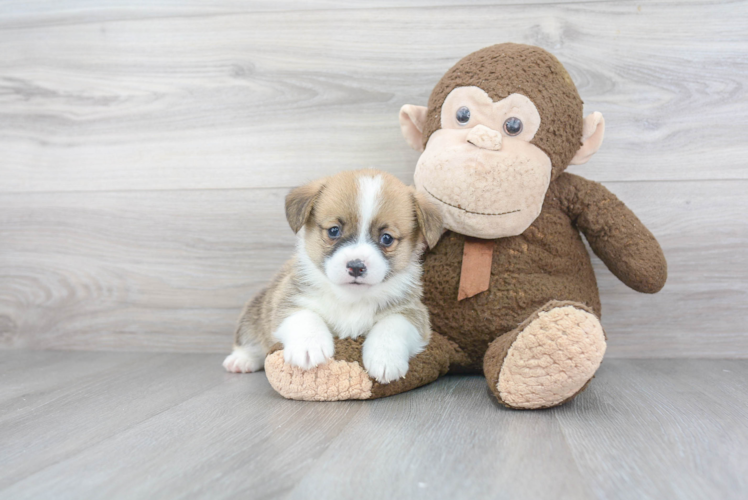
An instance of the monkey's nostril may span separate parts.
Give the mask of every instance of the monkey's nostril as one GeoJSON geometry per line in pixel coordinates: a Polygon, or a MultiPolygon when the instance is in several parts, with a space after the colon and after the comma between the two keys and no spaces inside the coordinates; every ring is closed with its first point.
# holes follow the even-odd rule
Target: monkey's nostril
{"type": "Polygon", "coordinates": [[[355,277],[360,277],[366,273],[366,267],[362,260],[356,259],[358,260],[349,261],[346,265],[349,275],[355,277]]]}

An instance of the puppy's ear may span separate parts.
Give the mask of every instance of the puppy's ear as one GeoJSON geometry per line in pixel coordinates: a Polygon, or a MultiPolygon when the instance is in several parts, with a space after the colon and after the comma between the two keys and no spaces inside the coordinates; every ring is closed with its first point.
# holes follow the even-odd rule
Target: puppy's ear
{"type": "Polygon", "coordinates": [[[288,222],[294,233],[297,233],[305,224],[310,215],[315,201],[321,192],[324,186],[324,181],[318,180],[292,190],[286,197],[285,201],[286,215],[288,222]]]}
{"type": "Polygon", "coordinates": [[[440,210],[422,194],[418,192],[414,192],[414,202],[417,219],[420,228],[424,236],[429,247],[432,248],[437,244],[442,234],[443,228],[443,223],[440,210]]]}

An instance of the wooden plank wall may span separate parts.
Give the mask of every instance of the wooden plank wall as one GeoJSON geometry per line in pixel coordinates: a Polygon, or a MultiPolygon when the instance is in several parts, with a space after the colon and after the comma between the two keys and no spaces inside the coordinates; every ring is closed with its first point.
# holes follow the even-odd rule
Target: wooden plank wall
{"type": "Polygon", "coordinates": [[[605,184],[633,209],[661,241],[669,262],[670,279],[662,293],[646,297],[624,287],[596,259],[611,357],[748,357],[748,196],[748,5],[744,2],[469,2],[416,0],[380,2],[237,1],[11,0],[0,3],[0,348],[106,349],[223,352],[230,347],[234,322],[243,303],[268,280],[292,250],[293,237],[284,219],[282,200],[289,188],[313,178],[349,168],[384,168],[410,183],[417,156],[400,137],[396,113],[404,103],[424,104],[438,77],[461,57],[483,46],[508,41],[539,45],[555,53],[570,70],[589,111],[603,111],[607,125],[604,148],[589,164],[569,170],[605,184]]]}

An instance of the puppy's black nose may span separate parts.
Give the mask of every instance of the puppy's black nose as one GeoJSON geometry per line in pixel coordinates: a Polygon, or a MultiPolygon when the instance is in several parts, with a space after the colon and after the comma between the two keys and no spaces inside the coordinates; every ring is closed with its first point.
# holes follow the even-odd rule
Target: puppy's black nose
{"type": "Polygon", "coordinates": [[[347,266],[348,274],[354,277],[358,277],[364,275],[366,272],[366,268],[363,262],[357,259],[358,260],[349,261],[346,266],[347,266]]]}

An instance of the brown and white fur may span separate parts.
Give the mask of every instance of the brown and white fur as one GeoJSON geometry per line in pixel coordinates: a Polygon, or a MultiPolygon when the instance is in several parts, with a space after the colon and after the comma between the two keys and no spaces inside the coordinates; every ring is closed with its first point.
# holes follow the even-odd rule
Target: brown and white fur
{"type": "Polygon", "coordinates": [[[361,170],[341,173],[295,189],[286,197],[286,213],[290,226],[297,234],[297,251],[271,283],[245,306],[236,332],[234,350],[222,363],[227,371],[245,373],[263,369],[265,357],[273,344],[282,342],[285,362],[307,369],[323,364],[334,355],[334,337],[343,338],[365,336],[362,355],[365,367],[370,376],[383,384],[396,380],[406,375],[410,358],[423,350],[431,335],[428,311],[421,301],[422,290],[420,257],[427,245],[434,246],[442,233],[442,222],[438,210],[424,197],[389,174],[374,170],[361,170]]]}

